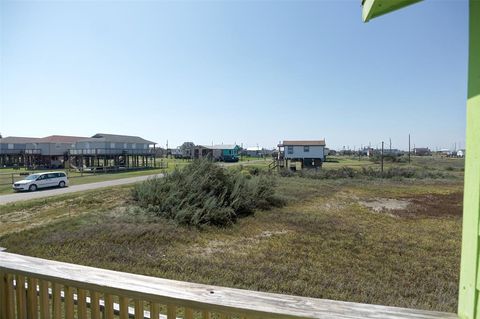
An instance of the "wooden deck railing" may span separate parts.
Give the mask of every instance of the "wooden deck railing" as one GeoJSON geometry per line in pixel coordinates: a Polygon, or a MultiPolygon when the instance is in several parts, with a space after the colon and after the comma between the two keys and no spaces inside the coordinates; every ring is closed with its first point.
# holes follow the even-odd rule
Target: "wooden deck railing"
{"type": "Polygon", "coordinates": [[[252,318],[330,318],[352,319],[356,318],[383,319],[403,319],[407,318],[422,319],[451,319],[458,318],[455,314],[373,305],[317,299],[228,288],[162,279],[83,266],[0,252],[0,319],[25,318],[90,318],[94,319],[129,318],[203,319],[252,318]]]}

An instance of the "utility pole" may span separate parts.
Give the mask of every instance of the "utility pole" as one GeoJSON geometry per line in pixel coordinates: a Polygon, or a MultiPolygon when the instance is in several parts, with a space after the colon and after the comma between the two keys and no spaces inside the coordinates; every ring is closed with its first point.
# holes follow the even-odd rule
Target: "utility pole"
{"type": "Polygon", "coordinates": [[[382,140],[381,156],[381,171],[383,174],[384,168],[384,143],[382,140]]]}
{"type": "Polygon", "coordinates": [[[392,151],[392,147],[391,138],[389,138],[389,149],[390,155],[392,151]]]}
{"type": "Polygon", "coordinates": [[[410,164],[411,162],[411,144],[410,133],[408,136],[408,160],[410,164]]]}

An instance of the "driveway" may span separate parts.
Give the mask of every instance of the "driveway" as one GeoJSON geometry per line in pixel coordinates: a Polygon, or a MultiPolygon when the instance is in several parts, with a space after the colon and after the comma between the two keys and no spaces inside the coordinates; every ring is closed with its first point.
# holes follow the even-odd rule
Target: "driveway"
{"type": "Polygon", "coordinates": [[[78,192],[90,190],[107,187],[123,185],[135,183],[147,180],[148,178],[157,177],[163,177],[163,174],[157,174],[153,175],[140,176],[120,179],[108,181],[97,182],[70,186],[66,188],[58,188],[39,190],[35,192],[27,192],[15,193],[7,195],[0,195],[0,205],[21,201],[49,197],[57,195],[61,195],[78,192]]]}

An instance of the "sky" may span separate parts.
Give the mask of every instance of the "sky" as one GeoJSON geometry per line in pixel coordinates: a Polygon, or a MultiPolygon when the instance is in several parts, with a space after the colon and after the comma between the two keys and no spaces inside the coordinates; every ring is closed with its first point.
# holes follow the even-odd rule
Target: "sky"
{"type": "Polygon", "coordinates": [[[22,136],[41,137],[51,135],[91,136],[99,132],[140,136],[172,148],[188,140],[198,144],[236,144],[246,146],[275,147],[278,141],[292,139],[325,139],[330,149],[357,148],[367,145],[378,148],[383,140],[394,148],[408,149],[408,133],[412,138],[412,146],[438,148],[464,147],[468,44],[468,0],[428,0],[362,24],[360,0],[274,1],[0,1],[0,133],[4,136],[22,136]]]}

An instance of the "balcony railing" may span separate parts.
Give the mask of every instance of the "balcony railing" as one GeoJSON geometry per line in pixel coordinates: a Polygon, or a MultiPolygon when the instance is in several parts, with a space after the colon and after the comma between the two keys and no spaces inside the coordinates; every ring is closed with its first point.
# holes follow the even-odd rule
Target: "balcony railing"
{"type": "Polygon", "coordinates": [[[154,155],[154,149],[120,149],[100,148],[96,148],[94,149],[70,149],[69,152],[70,155],[85,155],[89,156],[102,155],[154,155]]]}
{"type": "Polygon", "coordinates": [[[373,319],[458,319],[456,314],[447,313],[317,299],[228,288],[162,279],[83,266],[0,252],[0,319],[25,318],[93,318],[122,318],[202,319],[253,318],[308,318],[329,319],[333,318],[350,319],[362,318],[373,319]]]}
{"type": "Polygon", "coordinates": [[[34,155],[40,155],[41,153],[41,149],[3,149],[1,150],[0,151],[0,155],[21,155],[25,154],[34,155]]]}

